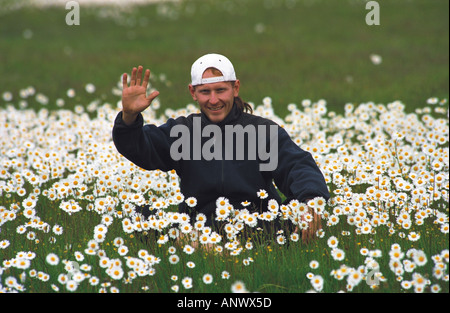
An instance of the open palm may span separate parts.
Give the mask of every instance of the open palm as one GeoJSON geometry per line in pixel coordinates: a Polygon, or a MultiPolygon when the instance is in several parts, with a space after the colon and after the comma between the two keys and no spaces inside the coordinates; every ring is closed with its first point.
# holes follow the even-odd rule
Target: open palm
{"type": "Polygon", "coordinates": [[[138,69],[133,68],[130,82],[130,86],[128,86],[127,81],[127,73],[123,74],[122,82],[123,86],[122,95],[122,102],[123,118],[126,123],[134,121],[136,117],[140,112],[144,111],[159,94],[158,90],[153,92],[147,96],[146,92],[150,75],[150,70],[145,70],[144,78],[141,85],[142,72],[143,68],[139,65],[138,69]]]}

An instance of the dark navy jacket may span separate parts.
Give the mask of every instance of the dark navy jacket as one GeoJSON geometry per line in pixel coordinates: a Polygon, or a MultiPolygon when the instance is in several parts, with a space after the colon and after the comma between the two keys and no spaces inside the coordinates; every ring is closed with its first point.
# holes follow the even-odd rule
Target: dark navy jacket
{"type": "MultiPolygon", "coordinates": [[[[311,155],[297,146],[291,139],[286,131],[271,120],[243,112],[235,105],[226,118],[217,124],[225,137],[225,125],[240,125],[244,127],[248,125],[276,125],[277,129],[278,151],[278,165],[273,171],[260,171],[260,166],[261,161],[257,154],[255,159],[249,157],[247,149],[244,154],[244,160],[237,160],[236,155],[232,160],[224,158],[225,152],[222,148],[223,157],[217,160],[205,160],[202,155],[201,160],[193,160],[192,146],[189,160],[173,160],[170,153],[170,146],[179,138],[170,136],[171,129],[176,125],[184,125],[190,130],[191,138],[193,134],[194,117],[201,118],[201,128],[212,124],[204,113],[200,113],[174,119],[168,119],[166,123],[160,126],[152,125],[145,125],[141,113],[132,125],[126,125],[122,119],[122,111],[117,115],[112,133],[114,142],[118,151],[129,160],[141,168],[148,170],[158,169],[165,171],[175,170],[180,178],[181,191],[186,198],[193,196],[197,199],[196,212],[203,213],[209,218],[214,214],[216,207],[216,199],[222,196],[228,198],[235,208],[241,208],[240,203],[246,200],[253,203],[253,208],[259,208],[262,212],[267,210],[267,200],[274,199],[281,203],[281,197],[274,186],[273,181],[287,199],[297,199],[301,202],[319,196],[329,200],[329,192],[323,176],[311,155]],[[263,203],[256,194],[260,189],[264,189],[269,195],[263,203]]],[[[180,212],[187,212],[186,204],[182,203],[179,208],[180,212]]],[[[209,137],[201,137],[202,145],[212,139],[209,137]]],[[[225,147],[225,139],[222,139],[222,147],[225,147]]],[[[267,142],[266,151],[270,151],[267,142]]],[[[191,146],[194,138],[190,139],[191,146]]],[[[271,137],[267,134],[267,141],[271,137]]],[[[244,147],[248,147],[247,140],[244,147]]]]}

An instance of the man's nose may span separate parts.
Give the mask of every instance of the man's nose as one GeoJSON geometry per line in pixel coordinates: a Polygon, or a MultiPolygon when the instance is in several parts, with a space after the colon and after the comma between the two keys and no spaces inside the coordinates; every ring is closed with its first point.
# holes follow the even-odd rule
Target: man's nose
{"type": "Polygon", "coordinates": [[[209,101],[211,104],[215,104],[218,103],[219,100],[216,94],[214,93],[216,92],[211,92],[211,95],[209,101]]]}

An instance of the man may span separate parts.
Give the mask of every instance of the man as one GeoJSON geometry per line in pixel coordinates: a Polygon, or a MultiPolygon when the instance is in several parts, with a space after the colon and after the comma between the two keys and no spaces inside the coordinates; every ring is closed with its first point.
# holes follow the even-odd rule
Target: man
{"type": "MultiPolygon", "coordinates": [[[[267,211],[267,201],[274,199],[280,203],[281,199],[273,183],[288,199],[296,199],[302,202],[320,196],[328,200],[329,194],[324,178],[311,155],[298,147],[290,138],[285,130],[272,121],[251,114],[251,107],[239,97],[240,82],[236,77],[233,65],[225,56],[217,54],[206,54],[193,63],[191,70],[190,94],[200,107],[201,113],[170,119],[162,126],[144,125],[142,113],[160,93],[156,90],[147,96],[146,91],[150,74],[149,70],[145,71],[144,78],[141,83],[143,67],[132,69],[130,87],[127,83],[127,74],[123,74],[122,110],[116,118],[113,130],[113,140],[119,152],[132,162],[144,169],[168,171],[175,169],[181,180],[180,186],[185,198],[192,197],[197,198],[196,212],[207,215],[209,225],[214,224],[215,218],[216,200],[220,197],[226,197],[235,208],[240,208],[243,201],[250,202],[249,210],[267,211]],[[258,190],[264,190],[269,194],[264,200],[257,196],[258,190]]],[[[320,217],[316,215],[314,220],[302,234],[303,241],[311,238],[320,227],[320,217]]],[[[188,212],[186,204],[182,203],[178,209],[182,212],[188,212]]]]}

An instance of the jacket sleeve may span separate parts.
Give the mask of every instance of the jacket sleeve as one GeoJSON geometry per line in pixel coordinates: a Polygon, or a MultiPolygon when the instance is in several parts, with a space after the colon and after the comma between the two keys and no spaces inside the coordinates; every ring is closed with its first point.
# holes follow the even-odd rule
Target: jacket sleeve
{"type": "Polygon", "coordinates": [[[331,197],[323,175],[312,156],[309,152],[303,150],[292,141],[288,134],[283,128],[279,127],[278,136],[278,166],[273,172],[274,182],[287,199],[296,199],[302,202],[320,196],[327,200],[331,197]]]}
{"type": "Polygon", "coordinates": [[[143,115],[139,114],[135,122],[130,125],[126,125],[122,119],[122,111],[116,117],[112,133],[113,141],[118,151],[127,159],[143,169],[150,170],[154,170],[159,169],[163,171],[168,171],[176,168],[176,164],[170,156],[170,134],[171,122],[158,126],[149,124],[144,126],[143,115]]]}

